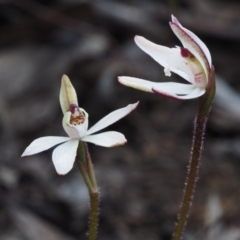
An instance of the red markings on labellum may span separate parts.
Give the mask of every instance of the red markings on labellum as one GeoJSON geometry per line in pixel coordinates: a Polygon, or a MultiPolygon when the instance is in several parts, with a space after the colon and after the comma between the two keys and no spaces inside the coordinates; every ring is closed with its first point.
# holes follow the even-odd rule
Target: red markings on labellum
{"type": "Polygon", "coordinates": [[[75,104],[71,104],[69,108],[69,110],[70,110],[72,114],[70,118],[70,123],[74,125],[78,125],[84,123],[85,119],[85,118],[84,114],[80,111],[78,106],[75,104]]]}

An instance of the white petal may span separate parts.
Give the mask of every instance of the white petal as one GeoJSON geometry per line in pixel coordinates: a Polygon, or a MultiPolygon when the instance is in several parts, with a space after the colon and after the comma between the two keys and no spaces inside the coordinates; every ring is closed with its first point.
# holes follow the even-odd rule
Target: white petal
{"type": "Polygon", "coordinates": [[[80,140],[71,140],[61,145],[54,149],[52,156],[53,163],[58,174],[62,175],[66,174],[72,169],[75,159],[77,153],[77,149],[79,141],[80,140]]]}
{"type": "Polygon", "coordinates": [[[191,84],[186,84],[171,82],[168,82],[164,83],[157,83],[155,87],[154,85],[154,90],[157,90],[169,92],[176,94],[188,94],[192,92],[196,87],[191,84]]]}
{"type": "Polygon", "coordinates": [[[71,139],[68,137],[59,137],[50,136],[46,137],[42,137],[35,140],[26,148],[22,155],[22,157],[25,156],[36,154],[43,151],[47,150],[52,147],[63,142],[69,141],[71,139]]]}
{"type": "Polygon", "coordinates": [[[122,145],[126,143],[127,141],[124,136],[124,135],[118,132],[112,131],[108,131],[110,132],[106,132],[98,134],[93,135],[85,136],[81,139],[83,140],[81,141],[90,142],[97,145],[105,147],[113,147],[122,145]]]}
{"type": "Polygon", "coordinates": [[[187,60],[181,56],[181,53],[180,48],[170,48],[163,46],[155,44],[152,42],[142,37],[136,35],[135,40],[136,44],[144,51],[148,54],[156,61],[165,68],[177,74],[182,77],[186,80],[192,83],[194,82],[194,76],[190,68],[187,63],[187,60]]]}
{"type": "Polygon", "coordinates": [[[165,83],[161,83],[153,82],[141,79],[130,77],[119,77],[119,82],[124,85],[140,90],[153,93],[153,88],[155,91],[160,90],[158,91],[170,92],[176,94],[187,94],[194,90],[196,87],[191,84],[185,84],[170,82],[165,83]]]}
{"type": "Polygon", "coordinates": [[[126,86],[134,88],[140,90],[148,92],[149,92],[153,93],[152,88],[157,85],[155,84],[157,83],[141,79],[132,77],[120,76],[122,77],[118,77],[118,81],[122,84],[126,86]]]}
{"type": "Polygon", "coordinates": [[[71,138],[75,139],[79,139],[86,134],[88,126],[88,117],[86,117],[84,123],[78,125],[74,125],[70,124],[70,122],[71,112],[66,112],[64,115],[62,123],[64,129],[69,136],[71,138]]]}
{"type": "Polygon", "coordinates": [[[96,132],[101,130],[102,129],[103,129],[119,120],[128,114],[136,108],[138,104],[138,102],[134,104],[129,104],[129,105],[125,107],[114,111],[109,114],[96,123],[96,124],[87,131],[86,135],[89,135],[96,132]]]}
{"type": "Polygon", "coordinates": [[[175,34],[179,39],[185,48],[187,48],[198,60],[201,64],[204,70],[207,77],[207,79],[210,71],[211,61],[211,56],[209,51],[205,44],[193,33],[187,29],[183,27],[182,26],[175,17],[172,16],[172,22],[170,22],[170,25],[172,29],[175,34]]]}
{"type": "MultiPolygon", "coordinates": [[[[208,61],[210,67],[212,65],[212,61],[210,52],[208,48],[207,47],[204,42],[200,41],[202,40],[198,38],[194,33],[187,29],[182,26],[177,19],[177,18],[172,15],[172,22],[174,22],[176,24],[187,33],[188,33],[189,36],[197,43],[204,53],[208,61]]],[[[183,47],[184,45],[182,41],[183,47]]]]}
{"type": "MultiPolygon", "coordinates": [[[[194,87],[191,85],[181,86],[181,87],[176,85],[170,88],[166,87],[166,86],[155,88],[153,88],[153,92],[164,96],[176,99],[184,100],[196,98],[202,96],[205,92],[206,90],[203,88],[198,88],[194,87]]],[[[178,84],[176,83],[172,83],[173,85],[178,84]]],[[[183,83],[182,85],[184,85],[183,83]]]]}

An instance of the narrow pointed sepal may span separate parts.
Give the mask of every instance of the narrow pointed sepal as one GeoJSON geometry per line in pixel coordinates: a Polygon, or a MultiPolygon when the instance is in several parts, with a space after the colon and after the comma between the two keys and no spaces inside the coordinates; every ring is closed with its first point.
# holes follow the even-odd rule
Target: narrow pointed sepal
{"type": "Polygon", "coordinates": [[[131,77],[123,76],[119,76],[118,79],[119,83],[128,87],[130,87],[139,90],[147,92],[153,92],[152,89],[153,88],[155,83],[153,82],[142,79],[131,77]]]}
{"type": "Polygon", "coordinates": [[[101,130],[114,123],[124,117],[132,111],[138,106],[139,102],[138,102],[134,104],[129,104],[129,105],[125,107],[114,111],[109,114],[103,118],[99,121],[86,132],[86,135],[89,135],[96,132],[101,130]]]}

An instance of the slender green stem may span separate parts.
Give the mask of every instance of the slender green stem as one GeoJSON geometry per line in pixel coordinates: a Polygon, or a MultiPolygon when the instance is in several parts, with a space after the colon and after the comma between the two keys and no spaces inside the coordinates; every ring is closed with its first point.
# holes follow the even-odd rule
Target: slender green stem
{"type": "Polygon", "coordinates": [[[85,143],[86,163],[88,169],[89,177],[91,181],[93,187],[93,191],[89,192],[90,198],[90,210],[89,225],[88,240],[95,240],[97,236],[98,225],[99,219],[99,190],[98,188],[94,170],[90,154],[88,148],[87,144],[85,143]]]}
{"type": "Polygon", "coordinates": [[[189,214],[192,203],[197,180],[198,180],[198,175],[200,163],[202,148],[203,150],[204,135],[208,116],[210,109],[215,93],[215,71],[212,65],[211,72],[209,79],[210,79],[207,87],[206,92],[200,99],[198,112],[195,118],[194,125],[194,130],[192,147],[192,151],[187,173],[186,183],[185,187],[181,206],[177,224],[173,236],[173,240],[181,240],[182,236],[189,214]]]}
{"type": "Polygon", "coordinates": [[[196,184],[198,177],[198,170],[199,170],[201,154],[203,146],[203,139],[207,120],[207,116],[203,119],[198,113],[195,119],[194,129],[194,133],[195,132],[193,141],[192,154],[188,168],[188,174],[186,181],[186,185],[182,202],[179,216],[178,221],[173,238],[175,240],[179,240],[182,238],[182,234],[184,230],[189,213],[191,205],[192,205],[193,196],[196,185],[196,184]]]}
{"type": "Polygon", "coordinates": [[[99,217],[99,192],[92,162],[88,148],[87,144],[80,141],[79,143],[78,150],[78,156],[76,160],[76,162],[85,182],[88,188],[90,199],[90,209],[89,226],[89,230],[87,236],[88,236],[88,240],[96,240],[98,227],[99,217]]]}
{"type": "Polygon", "coordinates": [[[93,192],[89,194],[90,196],[90,212],[89,223],[88,240],[95,240],[97,236],[98,229],[99,213],[99,192],[98,190],[95,192],[93,192]]]}
{"type": "Polygon", "coordinates": [[[84,142],[80,141],[79,140],[78,148],[78,152],[77,150],[78,156],[82,162],[82,163],[86,164],[86,147],[85,149],[86,144],[84,142]]]}
{"type": "Polygon", "coordinates": [[[78,167],[85,182],[89,191],[90,192],[94,192],[94,188],[90,179],[88,175],[87,171],[84,166],[84,165],[80,159],[76,159],[76,163],[78,167]]]}
{"type": "Polygon", "coordinates": [[[97,183],[96,179],[93,166],[90,155],[87,144],[85,144],[86,154],[86,160],[88,168],[89,174],[90,180],[91,178],[92,185],[96,192],[98,189],[97,183]]]}

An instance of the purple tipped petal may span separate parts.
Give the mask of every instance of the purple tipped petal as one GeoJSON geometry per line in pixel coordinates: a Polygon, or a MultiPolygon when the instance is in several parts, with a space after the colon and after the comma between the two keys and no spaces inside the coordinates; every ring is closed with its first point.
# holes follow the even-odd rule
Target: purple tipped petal
{"type": "Polygon", "coordinates": [[[153,88],[153,92],[157,94],[165,96],[171,98],[175,99],[184,100],[196,98],[202,96],[205,92],[206,90],[202,88],[197,88],[183,87],[181,90],[176,88],[176,89],[173,88],[169,89],[162,87],[164,88],[153,88]]]}
{"type": "Polygon", "coordinates": [[[187,33],[188,33],[189,36],[197,43],[204,53],[208,61],[210,67],[212,65],[212,61],[210,52],[206,45],[197,37],[194,33],[187,29],[182,26],[177,19],[177,18],[172,15],[172,22],[176,24],[187,33]]]}
{"type": "Polygon", "coordinates": [[[152,94],[152,89],[157,83],[141,79],[132,77],[120,76],[122,77],[118,77],[118,82],[126,86],[130,87],[147,92],[151,92],[152,94]]]}
{"type": "Polygon", "coordinates": [[[205,72],[207,79],[209,74],[212,62],[210,53],[208,49],[204,43],[193,33],[187,29],[183,27],[182,26],[177,19],[173,15],[172,18],[172,22],[170,22],[170,25],[172,29],[175,34],[179,39],[185,48],[187,48],[198,60],[201,64],[205,72]]]}
{"type": "Polygon", "coordinates": [[[170,82],[164,83],[153,82],[137,78],[129,77],[118,77],[119,82],[124,85],[127,86],[140,90],[148,92],[153,92],[153,88],[154,90],[158,90],[166,92],[170,92],[176,94],[187,94],[194,90],[196,88],[194,85],[190,84],[186,84],[170,82]]]}

